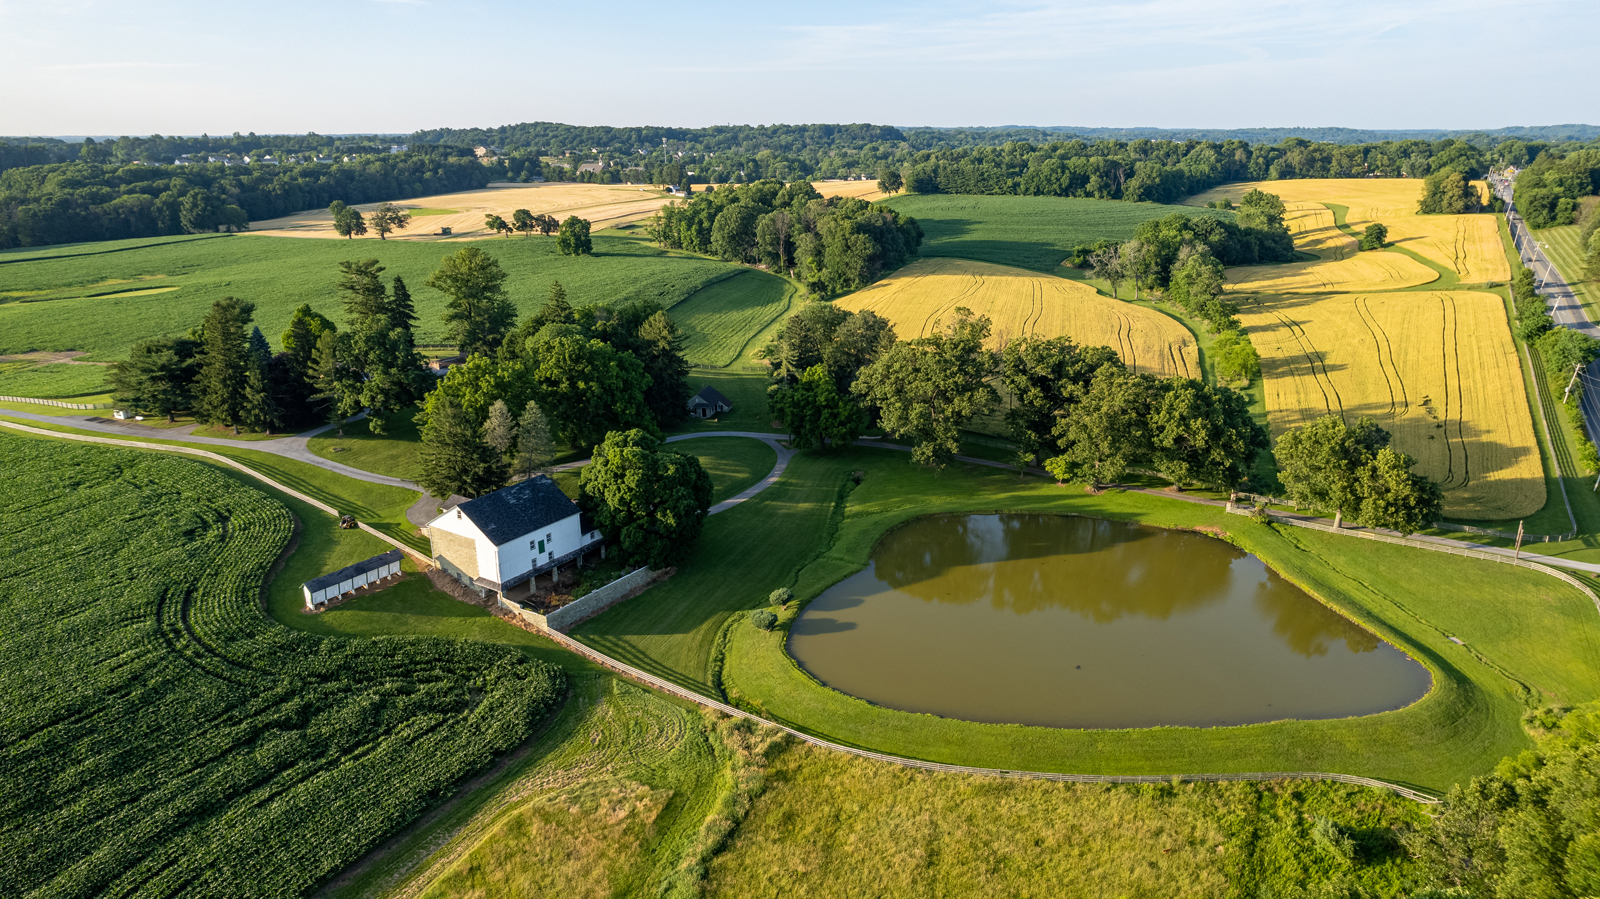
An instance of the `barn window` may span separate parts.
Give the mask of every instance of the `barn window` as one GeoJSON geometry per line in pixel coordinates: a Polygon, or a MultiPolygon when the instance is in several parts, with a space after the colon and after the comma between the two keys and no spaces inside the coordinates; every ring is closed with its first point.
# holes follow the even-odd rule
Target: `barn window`
{"type": "Polygon", "coordinates": [[[537,541],[530,538],[530,551],[535,550],[537,545],[537,541]]]}

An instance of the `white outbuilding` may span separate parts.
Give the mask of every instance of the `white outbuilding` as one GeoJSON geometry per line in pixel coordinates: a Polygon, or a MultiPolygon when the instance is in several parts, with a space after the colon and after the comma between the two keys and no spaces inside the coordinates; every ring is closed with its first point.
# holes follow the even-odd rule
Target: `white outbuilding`
{"type": "Polygon", "coordinates": [[[490,590],[503,596],[510,589],[580,559],[584,553],[601,548],[601,533],[591,525],[586,527],[580,509],[549,477],[541,475],[462,503],[438,516],[428,526],[433,558],[441,569],[483,596],[490,590]]]}
{"type": "Polygon", "coordinates": [[[356,590],[400,574],[403,556],[400,550],[395,549],[331,573],[303,583],[302,588],[307,610],[313,610],[356,590]]]}

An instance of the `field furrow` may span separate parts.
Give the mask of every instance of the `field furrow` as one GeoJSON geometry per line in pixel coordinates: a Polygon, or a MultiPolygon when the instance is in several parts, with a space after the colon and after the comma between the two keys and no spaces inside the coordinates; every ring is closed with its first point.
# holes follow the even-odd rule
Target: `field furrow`
{"type": "Polygon", "coordinates": [[[1418,459],[1418,471],[1444,483],[1446,514],[1468,518],[1511,519],[1536,512],[1545,503],[1545,488],[1529,410],[1520,388],[1520,368],[1499,297],[1482,292],[1270,296],[1242,309],[1240,316],[1261,356],[1270,427],[1275,436],[1329,412],[1342,413],[1348,421],[1366,415],[1392,433],[1394,446],[1418,459]]]}
{"type": "Polygon", "coordinates": [[[853,311],[870,310],[892,321],[902,339],[930,334],[941,320],[947,323],[955,308],[964,306],[993,319],[992,347],[1021,336],[1070,336],[1080,344],[1112,346],[1129,366],[1158,375],[1192,375],[1199,371],[1198,351],[1194,338],[1180,323],[1161,313],[1106,297],[1085,284],[1015,268],[957,259],[924,259],[916,262],[858,292],[835,301],[839,306],[853,311]]]}

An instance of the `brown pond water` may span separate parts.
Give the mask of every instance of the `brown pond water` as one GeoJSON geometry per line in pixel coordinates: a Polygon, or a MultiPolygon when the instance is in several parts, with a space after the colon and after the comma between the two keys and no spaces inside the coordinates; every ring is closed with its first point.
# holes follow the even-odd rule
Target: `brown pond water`
{"type": "Polygon", "coordinates": [[[868,567],[814,599],[791,627],[788,648],[803,667],[827,685],[883,706],[968,720],[1079,728],[1234,725],[1285,719],[1329,719],[1400,709],[1426,694],[1432,681],[1426,669],[1378,637],[1332,611],[1241,550],[1205,535],[1089,518],[1033,514],[937,515],[910,522],[882,539],[868,567]]]}

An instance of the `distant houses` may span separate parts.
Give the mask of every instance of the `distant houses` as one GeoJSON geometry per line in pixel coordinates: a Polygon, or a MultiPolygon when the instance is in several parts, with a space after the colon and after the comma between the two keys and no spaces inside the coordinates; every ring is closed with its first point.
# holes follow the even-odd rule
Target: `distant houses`
{"type": "Polygon", "coordinates": [[[585,520],[577,505],[547,476],[541,475],[462,503],[438,516],[428,526],[433,558],[442,570],[483,597],[492,592],[509,599],[511,591],[526,594],[539,574],[555,574],[566,564],[580,564],[586,552],[601,550],[602,533],[585,520]]]}

